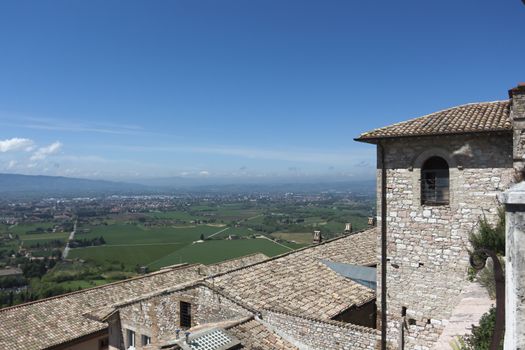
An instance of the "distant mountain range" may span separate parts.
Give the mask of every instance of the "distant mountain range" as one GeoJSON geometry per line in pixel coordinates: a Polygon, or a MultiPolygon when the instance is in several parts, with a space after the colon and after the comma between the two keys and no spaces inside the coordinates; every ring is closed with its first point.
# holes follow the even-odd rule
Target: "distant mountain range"
{"type": "Polygon", "coordinates": [[[11,174],[0,174],[0,197],[6,198],[56,197],[74,197],[108,195],[157,194],[169,194],[194,192],[221,193],[290,192],[315,193],[331,191],[346,191],[371,194],[375,191],[375,180],[351,181],[342,181],[315,179],[273,179],[260,180],[254,179],[210,178],[185,178],[179,177],[137,180],[138,183],[134,183],[51,176],[11,174]]]}
{"type": "Polygon", "coordinates": [[[152,192],[152,189],[145,185],[99,180],[93,180],[74,178],[51,176],[8,174],[0,174],[0,196],[5,197],[22,197],[45,196],[84,196],[106,194],[124,194],[152,192]]]}

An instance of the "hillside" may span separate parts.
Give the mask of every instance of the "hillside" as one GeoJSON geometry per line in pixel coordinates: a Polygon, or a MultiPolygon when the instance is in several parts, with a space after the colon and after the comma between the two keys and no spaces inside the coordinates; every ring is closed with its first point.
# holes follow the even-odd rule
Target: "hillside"
{"type": "Polygon", "coordinates": [[[46,196],[84,196],[102,194],[121,194],[144,193],[153,192],[148,186],[137,184],[107,181],[52,176],[9,174],[0,174],[0,192],[3,197],[23,197],[46,196]]]}

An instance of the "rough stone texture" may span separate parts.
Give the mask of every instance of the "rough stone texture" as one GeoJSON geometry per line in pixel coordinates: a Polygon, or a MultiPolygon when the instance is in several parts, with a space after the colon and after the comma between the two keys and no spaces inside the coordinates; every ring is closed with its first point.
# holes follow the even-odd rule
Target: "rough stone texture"
{"type": "Polygon", "coordinates": [[[525,349],[525,242],[525,181],[513,187],[504,194],[502,199],[506,204],[506,258],[505,273],[506,287],[505,291],[506,309],[505,328],[506,326],[504,345],[505,350],[525,349]]]}
{"type": "MultiPolygon", "coordinates": [[[[387,173],[387,230],[388,238],[387,253],[389,261],[387,268],[388,342],[396,349],[400,343],[402,307],[407,307],[406,319],[410,321],[404,337],[406,349],[430,349],[437,340],[459,299],[460,294],[467,284],[466,273],[469,265],[467,248],[469,233],[476,229],[479,219],[484,215],[491,223],[496,220],[498,206],[497,194],[507,188],[514,178],[512,153],[513,141],[510,134],[488,136],[448,136],[389,140],[384,142],[387,173]],[[422,205],[420,195],[421,166],[430,156],[440,156],[448,162],[450,169],[450,205],[435,206],[422,205]]],[[[378,164],[378,196],[380,192],[381,164],[378,164]]],[[[378,266],[378,291],[381,290],[381,270],[378,266]]],[[[382,296],[378,295],[377,305],[381,305],[380,300],[382,296]]],[[[380,219],[380,204],[378,210],[380,219]]]]}
{"type": "Polygon", "coordinates": [[[489,311],[491,306],[495,305],[495,300],[491,300],[485,287],[477,283],[470,283],[460,296],[461,300],[452,313],[448,323],[445,327],[437,342],[434,347],[434,349],[449,349],[451,343],[459,337],[471,332],[472,326],[480,323],[473,320],[480,320],[482,315],[489,311]]]}
{"type": "Polygon", "coordinates": [[[523,171],[525,162],[524,163],[525,149],[525,86],[519,86],[510,90],[509,93],[512,99],[510,116],[513,124],[513,135],[514,139],[513,156],[515,164],[514,165],[516,169],[523,171]]]}
{"type": "Polygon", "coordinates": [[[124,330],[131,329],[137,333],[137,338],[141,334],[147,335],[152,338],[152,342],[157,344],[164,340],[175,337],[176,329],[181,329],[180,324],[180,311],[179,309],[180,301],[191,303],[192,307],[191,313],[192,323],[192,327],[208,323],[215,323],[227,320],[245,317],[250,315],[250,312],[206,287],[198,285],[194,287],[172,292],[138,301],[126,306],[119,308],[120,320],[123,332],[123,338],[125,337],[124,330]]]}
{"type": "Polygon", "coordinates": [[[284,312],[270,311],[264,311],[262,321],[276,333],[300,349],[308,350],[359,349],[374,350],[378,344],[378,332],[373,329],[334,321],[320,320],[312,318],[296,316],[284,312]]]}

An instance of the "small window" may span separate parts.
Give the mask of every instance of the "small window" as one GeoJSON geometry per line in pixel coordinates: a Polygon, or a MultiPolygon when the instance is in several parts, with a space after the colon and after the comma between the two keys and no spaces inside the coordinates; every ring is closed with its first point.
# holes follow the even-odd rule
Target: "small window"
{"type": "Polygon", "coordinates": [[[135,332],[131,330],[127,329],[126,332],[127,346],[128,348],[133,347],[135,347],[135,332]]]}
{"type": "Polygon", "coordinates": [[[421,203],[428,205],[445,205],[449,203],[449,167],[446,161],[440,157],[432,157],[425,161],[421,170],[421,203]]]}
{"type": "Polygon", "coordinates": [[[104,338],[99,340],[99,350],[107,350],[109,347],[109,338],[104,338]]]}
{"type": "Polygon", "coordinates": [[[151,337],[150,337],[146,335],[142,335],[141,338],[141,345],[144,346],[151,344],[151,337]]]}
{"type": "Polygon", "coordinates": [[[186,302],[181,301],[180,304],[180,326],[186,328],[191,328],[191,304],[186,302]]]}

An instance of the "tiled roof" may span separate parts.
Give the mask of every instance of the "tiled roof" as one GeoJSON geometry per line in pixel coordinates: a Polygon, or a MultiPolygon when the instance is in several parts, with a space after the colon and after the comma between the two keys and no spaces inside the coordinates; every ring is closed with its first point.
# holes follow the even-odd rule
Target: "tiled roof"
{"type": "Polygon", "coordinates": [[[307,248],[256,264],[213,277],[211,281],[215,287],[223,290],[232,297],[245,303],[256,309],[265,308],[278,308],[299,315],[329,319],[354,305],[361,305],[375,298],[375,292],[370,289],[340,275],[332,270],[322,263],[321,259],[337,262],[365,265],[376,264],[376,232],[375,228],[363,232],[333,240],[317,246],[307,248]]]}
{"type": "Polygon", "coordinates": [[[227,260],[217,263],[209,265],[206,265],[206,274],[211,275],[221,273],[234,269],[242,267],[263,261],[268,259],[268,256],[261,253],[256,253],[248,255],[237,258],[227,260]]]}
{"type": "MultiPolygon", "coordinates": [[[[179,340],[164,342],[161,341],[161,348],[166,348],[183,350],[188,349],[201,349],[200,344],[203,349],[213,349],[217,348],[224,349],[230,349],[226,340],[229,339],[235,341],[237,345],[230,348],[235,349],[258,350],[299,350],[294,346],[276,334],[259,321],[252,316],[243,320],[231,322],[223,328],[217,325],[193,333],[189,336],[190,342],[190,346],[183,340],[179,340]],[[202,339],[209,336],[211,334],[215,334],[220,335],[220,338],[224,340],[222,347],[218,344],[213,348],[214,342],[206,342],[209,344],[203,344],[202,339]]],[[[158,347],[151,346],[157,350],[158,347]]]]}
{"type": "Polygon", "coordinates": [[[0,349],[21,350],[41,349],[60,344],[107,328],[107,324],[97,321],[92,317],[85,317],[84,314],[89,314],[96,309],[100,309],[115,303],[152,292],[158,289],[200,278],[199,270],[202,266],[196,264],[173,268],[128,280],[80,291],[0,310],[0,349]]]}
{"type": "Polygon", "coordinates": [[[366,142],[373,142],[378,139],[401,137],[455,134],[488,132],[507,131],[512,129],[510,118],[510,105],[509,101],[497,101],[495,102],[488,102],[468,104],[451,108],[406,121],[380,128],[362,134],[355,140],[366,142]]]}
{"type": "Polygon", "coordinates": [[[296,350],[297,348],[271,331],[258,321],[254,320],[249,320],[251,321],[239,324],[227,330],[234,336],[241,341],[242,349],[251,350],[296,350]]]}
{"type": "Polygon", "coordinates": [[[107,330],[107,323],[101,321],[113,311],[115,306],[129,300],[143,298],[162,291],[202,281],[204,275],[229,268],[238,268],[228,272],[223,272],[206,279],[215,289],[219,289],[247,307],[277,308],[297,314],[328,319],[353,305],[360,305],[374,298],[376,294],[369,289],[339,275],[324,265],[320,260],[367,265],[376,264],[376,237],[375,228],[354,235],[342,237],[263,261],[264,255],[255,255],[214,267],[209,273],[204,265],[192,265],[176,266],[143,276],[98,287],[7,308],[0,309],[0,349],[23,350],[42,349],[62,344],[80,337],[107,330]]]}

